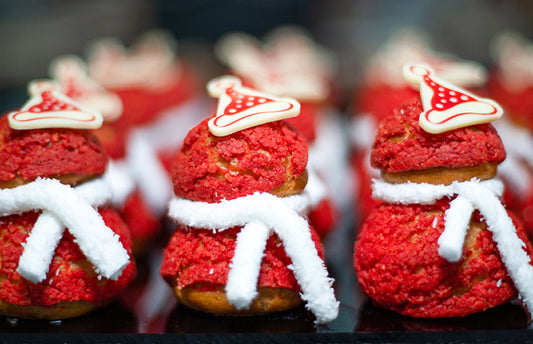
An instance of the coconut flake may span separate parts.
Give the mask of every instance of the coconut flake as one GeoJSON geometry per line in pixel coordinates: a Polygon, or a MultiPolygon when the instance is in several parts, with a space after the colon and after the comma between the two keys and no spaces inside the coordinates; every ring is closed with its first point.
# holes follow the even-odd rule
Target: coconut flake
{"type": "MultiPolygon", "coordinates": [[[[284,198],[280,198],[267,193],[256,193],[231,200],[223,200],[218,203],[196,202],[185,199],[174,197],[169,204],[169,216],[189,227],[212,230],[217,229],[222,230],[237,226],[246,226],[250,224],[257,229],[261,223],[261,239],[265,240],[269,237],[264,234],[266,228],[271,229],[277,234],[283,243],[286,252],[293,262],[295,276],[302,290],[302,299],[307,302],[307,306],[315,315],[318,323],[327,323],[337,318],[339,305],[332,288],[333,279],[329,278],[324,262],[319,256],[311,235],[307,221],[298,214],[305,209],[308,202],[306,195],[296,195],[284,198]],[[291,209],[290,204],[298,207],[291,209]]],[[[257,258],[262,252],[261,247],[267,244],[259,244],[256,236],[246,233],[238,237],[236,251],[239,255],[233,260],[227,282],[230,286],[239,284],[242,278],[250,279],[243,284],[249,286],[245,292],[232,287],[232,300],[238,300],[238,306],[242,308],[247,307],[247,303],[256,288],[257,280],[255,273],[260,267],[261,260],[257,258]],[[257,248],[253,253],[252,259],[243,259],[241,255],[248,250],[245,246],[253,246],[257,248]],[[245,271],[247,275],[234,276],[232,270],[245,271]],[[254,291],[250,291],[249,285],[254,284],[254,291]],[[248,275],[249,270],[254,273],[248,275]],[[232,281],[233,277],[238,281],[232,281]]]]}
{"type": "Polygon", "coordinates": [[[116,280],[121,275],[122,271],[129,263],[129,256],[119,240],[118,236],[109,228],[105,224],[99,213],[93,208],[106,203],[112,196],[107,183],[101,179],[85,183],[75,188],[62,184],[58,180],[48,179],[38,179],[32,182],[15,188],[0,190],[0,210],[3,216],[35,210],[43,210],[25,244],[23,253],[20,258],[17,270],[22,276],[36,283],[43,281],[46,277],[55,249],[61,238],[65,227],[69,229],[80,249],[94,266],[96,272],[107,278],[116,280]]]}

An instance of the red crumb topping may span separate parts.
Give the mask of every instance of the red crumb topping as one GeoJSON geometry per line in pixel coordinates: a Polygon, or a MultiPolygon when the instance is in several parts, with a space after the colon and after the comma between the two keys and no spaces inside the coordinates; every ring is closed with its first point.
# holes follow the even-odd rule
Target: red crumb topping
{"type": "Polygon", "coordinates": [[[120,213],[121,218],[124,220],[130,232],[132,240],[135,243],[152,238],[159,230],[161,225],[159,219],[152,211],[149,206],[143,198],[139,190],[136,190],[130,194],[126,200],[120,213]]]}
{"type": "Polygon", "coordinates": [[[513,90],[506,88],[502,83],[497,73],[493,73],[489,79],[487,86],[490,96],[500,104],[505,110],[505,114],[507,115],[515,121],[528,127],[533,131],[533,86],[527,87],[523,89],[513,90]]]}
{"type": "Polygon", "coordinates": [[[426,169],[436,167],[454,168],[475,166],[485,163],[501,163],[505,158],[505,151],[500,138],[491,124],[483,124],[457,129],[439,134],[431,134],[423,130],[419,124],[419,115],[423,110],[419,99],[415,99],[405,103],[390,116],[382,120],[379,124],[375,142],[372,150],[371,161],[373,167],[381,169],[385,172],[400,172],[426,169]]]}
{"type": "MultiPolygon", "coordinates": [[[[440,201],[431,206],[411,205],[396,205],[384,204],[377,207],[366,220],[355,244],[354,265],[362,289],[380,306],[412,317],[456,317],[478,312],[503,303],[516,296],[516,291],[500,258],[499,252],[492,238],[492,233],[486,229],[480,230],[471,243],[465,245],[462,258],[456,263],[451,263],[439,256],[437,240],[444,229],[444,213],[449,207],[449,201],[440,201]]],[[[517,233],[527,246],[528,255],[533,251],[519,222],[510,214],[517,229],[517,233]]],[[[479,221],[481,217],[476,211],[473,216],[479,221]]]]}
{"type": "Polygon", "coordinates": [[[22,305],[49,306],[64,301],[85,301],[93,303],[102,303],[115,295],[134,279],[136,272],[135,264],[131,254],[132,247],[128,229],[114,210],[106,208],[99,211],[106,225],[119,235],[120,241],[130,256],[130,262],[116,282],[105,278],[99,279],[92,267],[78,247],[74,242],[74,238],[67,230],[57,247],[46,280],[36,284],[22,278],[16,271],[19,259],[23,251],[22,245],[25,241],[39,214],[32,212],[4,217],[2,219],[2,230],[0,234],[0,274],[2,278],[0,284],[0,300],[13,304],[22,305]]]}
{"type": "Polygon", "coordinates": [[[153,120],[159,114],[165,110],[191,99],[198,92],[198,81],[191,69],[183,64],[181,68],[174,73],[177,74],[168,77],[174,79],[170,84],[162,88],[121,88],[111,90],[121,98],[123,105],[123,112],[118,121],[128,125],[140,125],[145,124],[153,120]]]}
{"type": "Polygon", "coordinates": [[[28,112],[37,113],[54,110],[62,111],[69,110],[80,110],[72,104],[64,102],[58,99],[53,96],[52,91],[45,91],[41,93],[42,102],[37,104],[33,106],[27,110],[28,112]]]}
{"type": "Polygon", "coordinates": [[[39,177],[51,177],[68,174],[82,174],[86,175],[95,174],[99,175],[105,172],[108,159],[107,154],[91,131],[85,130],[56,128],[48,129],[16,130],[9,128],[7,116],[3,116],[0,120],[0,160],[2,164],[0,171],[0,181],[9,181],[20,177],[26,180],[33,180],[39,177]]]}
{"type": "Polygon", "coordinates": [[[379,85],[367,86],[356,91],[355,101],[357,113],[370,115],[378,121],[388,116],[396,109],[408,100],[419,97],[420,95],[419,91],[414,90],[409,86],[397,87],[393,87],[383,84],[379,85]]]}
{"type": "Polygon", "coordinates": [[[296,179],[304,172],[307,162],[307,154],[308,148],[304,138],[296,132],[285,121],[279,121],[268,123],[243,130],[224,137],[216,137],[209,132],[206,119],[188,133],[174,163],[173,172],[174,191],[177,196],[196,201],[215,202],[225,199],[233,199],[257,192],[268,192],[283,184],[290,178],[296,179]]]}
{"type": "Polygon", "coordinates": [[[316,111],[316,105],[310,103],[300,102],[301,106],[300,115],[286,119],[286,121],[302,134],[302,136],[306,139],[308,143],[312,143],[316,137],[316,122],[315,117],[317,116],[316,111]]]}
{"type": "MultiPolygon", "coordinates": [[[[186,287],[198,284],[207,290],[219,286],[225,286],[236,244],[236,238],[241,228],[234,228],[214,233],[210,230],[198,229],[190,229],[179,226],[173,235],[164,253],[164,258],[160,272],[165,280],[172,285],[174,278],[179,287],[186,287]]],[[[284,288],[300,291],[292,270],[287,267],[292,264],[284,249],[282,241],[274,234],[268,239],[262,263],[257,287],[284,288]]],[[[319,238],[315,231],[311,230],[312,238],[321,257],[323,257],[323,249],[320,243],[319,238]]]]}

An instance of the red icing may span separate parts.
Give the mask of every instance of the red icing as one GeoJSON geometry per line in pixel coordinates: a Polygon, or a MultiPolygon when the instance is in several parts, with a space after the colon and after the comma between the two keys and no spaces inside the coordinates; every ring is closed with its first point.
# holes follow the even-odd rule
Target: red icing
{"type": "MultiPolygon", "coordinates": [[[[415,71],[422,69],[422,67],[417,66],[411,69],[412,73],[422,76],[425,84],[432,89],[433,93],[431,101],[431,109],[437,109],[442,111],[447,110],[453,107],[459,103],[464,102],[477,101],[476,99],[464,93],[457,89],[452,89],[439,84],[432,79],[430,75],[430,71],[424,68],[424,73],[420,74],[415,71]]],[[[448,118],[446,121],[450,119],[448,118]]]]}
{"type": "MultiPolygon", "coordinates": [[[[241,228],[232,228],[216,234],[211,230],[188,229],[180,226],[173,235],[168,246],[165,251],[164,258],[161,269],[161,274],[168,283],[172,283],[172,279],[177,279],[177,287],[200,287],[194,284],[200,284],[203,290],[211,290],[217,286],[224,286],[226,283],[230,265],[236,245],[236,237],[241,228]]],[[[268,239],[258,281],[258,287],[285,288],[300,291],[299,287],[292,270],[287,267],[292,263],[285,253],[282,243],[275,234],[268,239]]],[[[312,230],[312,237],[321,258],[323,256],[323,250],[316,232],[312,230]]]]}
{"type": "Polygon", "coordinates": [[[174,192],[177,196],[196,201],[215,202],[225,199],[232,199],[258,192],[268,192],[285,183],[289,174],[295,179],[303,173],[307,164],[307,154],[308,148],[303,137],[297,133],[284,121],[272,122],[250,128],[222,137],[215,137],[209,132],[206,119],[190,131],[184,140],[183,145],[174,162],[173,171],[174,192]]]}
{"type": "Polygon", "coordinates": [[[3,116],[0,120],[0,160],[2,164],[0,171],[0,181],[9,181],[19,177],[28,180],[33,180],[38,177],[51,177],[68,174],[104,174],[107,164],[108,156],[91,131],[86,130],[58,128],[27,130],[13,130],[8,126],[7,116],[3,116]]]}
{"type": "Polygon", "coordinates": [[[261,104],[273,102],[275,101],[267,97],[259,96],[253,96],[240,93],[233,87],[229,87],[225,92],[231,99],[231,103],[227,105],[224,110],[224,114],[233,114],[237,112],[245,111],[248,109],[261,104]]]}
{"type": "MultiPolygon", "coordinates": [[[[224,109],[222,113],[217,113],[213,123],[216,127],[228,127],[246,118],[259,115],[272,113],[272,111],[260,111],[251,113],[243,117],[241,113],[257,106],[264,104],[277,102],[276,100],[263,96],[254,95],[243,93],[241,89],[236,89],[237,85],[234,85],[227,88],[224,92],[227,97],[230,97],[231,101],[224,109]],[[235,116],[234,120],[225,124],[218,124],[221,119],[227,120],[225,119],[229,116],[230,117],[235,116]]],[[[294,105],[287,102],[288,107],[282,110],[278,110],[273,112],[283,112],[292,109],[294,105]]],[[[221,95],[221,100],[225,95],[221,95]]]]}
{"type": "Polygon", "coordinates": [[[116,295],[132,281],[136,274],[136,267],[131,255],[131,242],[128,229],[114,210],[106,208],[99,211],[106,225],[119,235],[120,241],[130,256],[130,262],[116,282],[104,278],[100,280],[93,270],[91,265],[75,243],[72,235],[66,231],[56,249],[47,277],[43,282],[35,284],[22,278],[15,270],[23,250],[22,244],[26,239],[39,214],[32,212],[2,218],[2,233],[0,237],[0,273],[2,277],[0,284],[0,300],[18,305],[50,306],[61,301],[85,301],[93,303],[101,303],[116,295]]]}
{"type": "MultiPolygon", "coordinates": [[[[449,206],[448,201],[440,201],[431,206],[409,205],[381,205],[374,210],[364,224],[355,245],[355,269],[362,289],[379,305],[405,315],[416,317],[452,317],[463,316],[505,303],[516,295],[516,291],[501,259],[491,233],[487,230],[480,231],[470,247],[464,249],[462,259],[456,263],[450,263],[438,255],[438,238],[444,229],[444,212],[449,206]]],[[[519,236],[526,244],[529,255],[533,252],[522,227],[511,215],[519,236]]],[[[473,216],[479,221],[481,216],[476,212],[473,216]]]]}
{"type": "Polygon", "coordinates": [[[41,103],[35,105],[28,109],[28,112],[32,112],[36,113],[40,112],[57,111],[62,111],[79,110],[79,108],[75,107],[73,104],[64,102],[59,100],[53,96],[52,91],[45,91],[41,93],[42,101],[41,103]]]}
{"type": "Polygon", "coordinates": [[[493,126],[489,124],[483,124],[457,129],[439,134],[431,134],[424,131],[419,124],[419,115],[423,110],[419,98],[407,102],[403,105],[390,116],[382,120],[379,125],[374,146],[372,150],[371,160],[372,166],[387,172],[400,172],[439,167],[453,168],[474,166],[486,163],[501,163],[505,158],[505,151],[502,143],[493,126]]]}

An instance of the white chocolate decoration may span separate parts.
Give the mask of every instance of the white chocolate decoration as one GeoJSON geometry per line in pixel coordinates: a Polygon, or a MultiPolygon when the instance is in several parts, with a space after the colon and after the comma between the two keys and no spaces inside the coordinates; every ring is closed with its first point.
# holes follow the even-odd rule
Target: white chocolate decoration
{"type": "Polygon", "coordinates": [[[473,211],[477,209],[483,217],[488,229],[492,234],[502,260],[520,296],[531,314],[533,307],[533,268],[530,264],[530,258],[525,249],[525,243],[518,237],[515,227],[504,206],[499,199],[503,192],[503,183],[497,179],[491,179],[484,181],[473,180],[465,182],[454,182],[449,185],[435,185],[423,183],[390,184],[384,181],[375,179],[372,186],[374,198],[390,203],[405,204],[432,204],[441,198],[456,196],[445,213],[445,228],[438,240],[439,248],[439,255],[451,262],[457,262],[462,255],[462,249],[465,237],[473,211]]]}
{"type": "Polygon", "coordinates": [[[302,291],[302,299],[307,303],[307,307],[315,314],[318,323],[328,323],[338,316],[339,306],[332,288],[333,279],[329,277],[324,261],[320,257],[312,239],[308,223],[299,213],[305,212],[309,204],[307,195],[303,194],[280,198],[268,193],[257,193],[231,200],[223,200],[218,203],[196,202],[185,199],[174,197],[169,204],[169,216],[187,226],[199,230],[215,230],[220,231],[237,226],[244,226],[238,236],[226,287],[226,294],[230,303],[239,308],[247,308],[257,294],[257,280],[266,242],[271,231],[275,232],[281,240],[288,256],[292,262],[292,269],[302,291]]]}
{"type": "Polygon", "coordinates": [[[219,99],[215,117],[211,118],[208,122],[209,129],[212,134],[216,136],[224,136],[249,128],[262,124],[297,116],[300,111],[300,103],[291,98],[281,98],[262,93],[243,86],[240,79],[232,76],[223,76],[209,81],[207,88],[208,92],[211,96],[219,99]]]}
{"type": "Polygon", "coordinates": [[[96,111],[102,114],[104,121],[113,121],[119,118],[123,110],[123,105],[119,96],[105,89],[88,76],[86,63],[80,58],[74,55],[64,55],[54,59],[50,65],[50,75],[60,84],[61,92],[88,109],[96,111]]]}
{"type": "Polygon", "coordinates": [[[477,124],[492,122],[499,119],[503,114],[503,109],[494,101],[486,98],[482,98],[475,95],[436,76],[434,71],[429,67],[424,65],[408,64],[403,68],[405,80],[412,84],[413,88],[420,90],[422,105],[424,110],[420,115],[419,124],[427,132],[435,134],[477,124]]]}
{"type": "Polygon", "coordinates": [[[81,105],[59,92],[59,85],[53,81],[47,80],[37,80],[30,83],[28,89],[30,98],[19,111],[13,111],[8,114],[8,121],[11,128],[21,130],[47,128],[96,129],[101,127],[103,121],[103,117],[100,113],[83,108],[81,105]]]}

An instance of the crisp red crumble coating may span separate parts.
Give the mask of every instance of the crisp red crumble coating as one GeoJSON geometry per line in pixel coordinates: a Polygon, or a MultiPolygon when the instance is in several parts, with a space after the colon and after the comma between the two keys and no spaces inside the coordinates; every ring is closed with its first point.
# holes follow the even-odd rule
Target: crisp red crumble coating
{"type": "Polygon", "coordinates": [[[92,131],[86,130],[55,128],[47,129],[15,130],[10,128],[7,120],[7,116],[3,116],[0,120],[0,160],[2,164],[0,171],[0,182],[13,180],[19,178],[30,181],[40,177],[51,177],[69,174],[91,175],[92,174],[99,175],[104,173],[108,162],[108,155],[95,137],[92,131]]]}
{"type": "Polygon", "coordinates": [[[215,202],[225,199],[233,199],[258,192],[268,192],[283,184],[289,179],[296,179],[304,172],[307,162],[308,147],[303,137],[296,132],[284,121],[272,122],[239,131],[228,136],[216,137],[209,132],[206,119],[188,133],[174,163],[172,172],[175,194],[180,197],[186,198],[194,201],[215,202]]]}
{"type": "MultiPolygon", "coordinates": [[[[233,228],[216,233],[206,229],[196,229],[179,226],[173,235],[164,253],[164,258],[160,272],[164,279],[171,285],[175,279],[178,287],[187,287],[202,288],[202,290],[213,290],[218,286],[222,286],[226,284],[230,266],[234,253],[237,235],[241,231],[239,227],[233,228]]],[[[262,263],[257,287],[283,288],[300,291],[299,286],[291,269],[287,268],[293,263],[285,253],[283,245],[278,236],[274,234],[268,239],[262,263]]],[[[323,257],[323,250],[317,233],[311,229],[311,235],[320,256],[323,257]]]]}
{"type": "MultiPolygon", "coordinates": [[[[433,205],[396,205],[384,204],[377,207],[366,220],[355,244],[354,265],[361,287],[377,305],[412,317],[457,317],[481,311],[506,302],[518,294],[502,262],[491,232],[486,229],[478,230],[471,242],[467,239],[461,260],[456,263],[451,263],[439,256],[437,240],[444,229],[444,213],[449,207],[449,201],[442,200],[433,205]]],[[[519,236],[527,246],[527,252],[531,256],[532,250],[520,223],[510,214],[519,236]]],[[[478,222],[482,218],[476,211],[473,216],[478,222]]]]}
{"type": "Polygon", "coordinates": [[[0,247],[0,300],[11,304],[20,305],[49,306],[64,301],[85,301],[98,304],[103,303],[124,288],[133,280],[136,274],[136,267],[131,254],[132,246],[128,230],[116,212],[109,208],[104,208],[99,211],[106,225],[119,235],[120,241],[130,256],[130,263],[125,269],[117,281],[98,278],[91,265],[74,242],[74,237],[66,230],[56,249],[47,277],[43,282],[36,284],[22,278],[16,271],[19,259],[23,251],[23,244],[26,240],[39,214],[31,212],[1,218],[0,247]]]}
{"type": "Polygon", "coordinates": [[[372,149],[371,160],[372,166],[386,172],[401,172],[439,167],[448,168],[455,168],[476,166],[485,163],[501,163],[505,158],[505,151],[500,138],[491,124],[481,124],[457,129],[439,134],[431,134],[423,130],[419,124],[419,115],[423,110],[419,98],[407,102],[389,116],[382,120],[379,124],[374,145],[372,149]]]}

